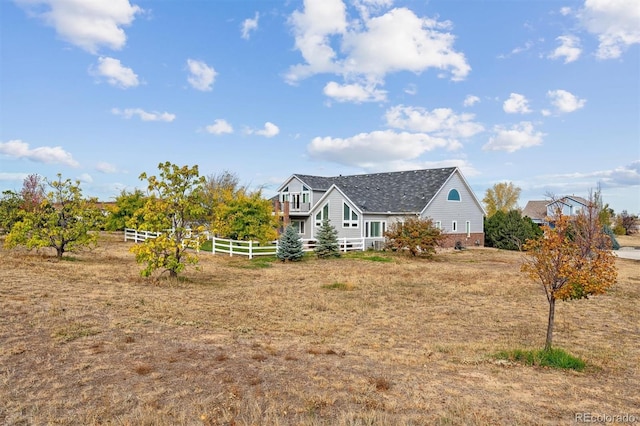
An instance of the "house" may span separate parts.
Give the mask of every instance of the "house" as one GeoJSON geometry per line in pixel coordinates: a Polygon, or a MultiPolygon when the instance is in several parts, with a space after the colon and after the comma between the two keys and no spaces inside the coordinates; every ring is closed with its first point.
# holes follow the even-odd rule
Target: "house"
{"type": "Polygon", "coordinates": [[[553,217],[559,213],[566,216],[575,216],[581,212],[589,206],[589,201],[581,197],[572,195],[562,197],[556,200],[541,200],[529,201],[523,210],[522,215],[530,218],[535,223],[539,225],[543,225],[548,223],[547,218],[553,217]]]}
{"type": "Polygon", "coordinates": [[[365,238],[365,247],[373,247],[375,241],[383,241],[386,229],[393,223],[412,216],[431,219],[448,237],[445,245],[452,246],[459,240],[463,245],[484,245],[483,219],[486,212],[457,167],[434,169],[329,177],[294,174],[279,187],[276,199],[276,209],[284,218],[285,223],[291,223],[303,239],[313,239],[324,218],[328,218],[337,231],[339,238],[365,238]]]}

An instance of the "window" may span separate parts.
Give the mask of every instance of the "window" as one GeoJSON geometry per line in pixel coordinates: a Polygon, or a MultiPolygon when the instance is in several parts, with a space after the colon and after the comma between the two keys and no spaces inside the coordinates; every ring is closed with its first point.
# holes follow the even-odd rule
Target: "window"
{"type": "Polygon", "coordinates": [[[435,224],[435,228],[442,230],[440,229],[442,229],[442,225],[441,221],[436,221],[435,224]]]}
{"type": "Polygon", "coordinates": [[[383,222],[377,221],[370,222],[365,222],[365,238],[383,237],[386,230],[386,222],[382,221],[383,222]]]}
{"type": "Polygon", "coordinates": [[[302,203],[309,203],[310,199],[310,195],[309,188],[303,185],[302,188],[302,203]]]}
{"type": "Polygon", "coordinates": [[[465,224],[467,237],[470,237],[471,229],[470,221],[466,221],[466,223],[465,224]]]}
{"type": "Polygon", "coordinates": [[[304,234],[305,226],[305,222],[301,220],[293,220],[292,219],[291,224],[296,230],[299,234],[304,234]]]}
{"type": "Polygon", "coordinates": [[[315,226],[317,227],[321,227],[324,219],[328,219],[329,217],[329,205],[327,202],[320,211],[316,214],[315,219],[315,226]]]}
{"type": "Polygon", "coordinates": [[[288,202],[289,200],[289,188],[287,187],[282,190],[282,201],[284,202],[288,202]]]}
{"type": "Polygon", "coordinates": [[[358,227],[358,214],[354,211],[345,203],[343,203],[343,227],[358,227]]]}
{"type": "Polygon", "coordinates": [[[457,230],[457,221],[452,221],[452,232],[456,232],[457,230]]]}
{"type": "Polygon", "coordinates": [[[300,194],[298,193],[291,193],[291,208],[294,210],[299,210],[300,208],[300,194]]]}
{"type": "Polygon", "coordinates": [[[459,201],[461,200],[460,195],[460,193],[455,189],[451,189],[448,194],[447,200],[450,201],[459,201]]]}

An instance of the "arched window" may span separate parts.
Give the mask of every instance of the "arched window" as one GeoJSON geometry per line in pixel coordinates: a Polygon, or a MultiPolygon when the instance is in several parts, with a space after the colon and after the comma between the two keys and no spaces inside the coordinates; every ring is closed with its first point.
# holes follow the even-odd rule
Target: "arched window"
{"type": "Polygon", "coordinates": [[[450,201],[460,201],[460,195],[457,189],[451,189],[448,194],[447,200],[450,201]]]}

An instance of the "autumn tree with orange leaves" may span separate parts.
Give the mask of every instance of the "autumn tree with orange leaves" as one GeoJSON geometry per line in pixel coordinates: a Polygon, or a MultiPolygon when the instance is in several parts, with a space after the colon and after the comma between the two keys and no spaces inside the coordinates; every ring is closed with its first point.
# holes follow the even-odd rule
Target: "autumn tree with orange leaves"
{"type": "Polygon", "coordinates": [[[552,346],[556,300],[570,300],[587,298],[592,295],[604,294],[617,280],[617,271],[615,265],[615,258],[610,249],[610,241],[603,236],[602,227],[595,226],[594,222],[598,216],[589,211],[597,208],[591,205],[586,211],[574,217],[560,215],[554,218],[553,227],[545,225],[542,237],[528,241],[524,246],[528,257],[521,269],[532,279],[541,283],[545,291],[549,306],[548,324],[546,337],[545,350],[550,350],[552,346]]]}

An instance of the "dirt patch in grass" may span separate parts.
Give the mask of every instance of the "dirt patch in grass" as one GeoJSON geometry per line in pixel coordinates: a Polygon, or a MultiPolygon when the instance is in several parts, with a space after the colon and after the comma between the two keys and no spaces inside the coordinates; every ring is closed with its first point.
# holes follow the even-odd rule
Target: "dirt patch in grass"
{"type": "Polygon", "coordinates": [[[547,305],[542,289],[519,273],[522,254],[488,249],[441,252],[431,262],[394,256],[392,262],[364,262],[360,258],[327,260],[306,259],[299,263],[272,262],[269,267],[254,267],[247,259],[202,253],[199,272],[187,272],[183,280],[153,282],[139,277],[139,268],[119,234],[104,234],[97,249],[74,255],[75,262],[56,261],[41,254],[0,250],[0,424],[279,424],[283,425],[424,424],[569,424],[577,413],[612,415],[631,413],[640,419],[640,309],[640,272],[637,261],[618,259],[619,282],[608,294],[588,300],[560,303],[556,311],[555,345],[588,362],[582,373],[500,361],[491,355],[512,348],[539,349],[544,345],[547,305]]]}

